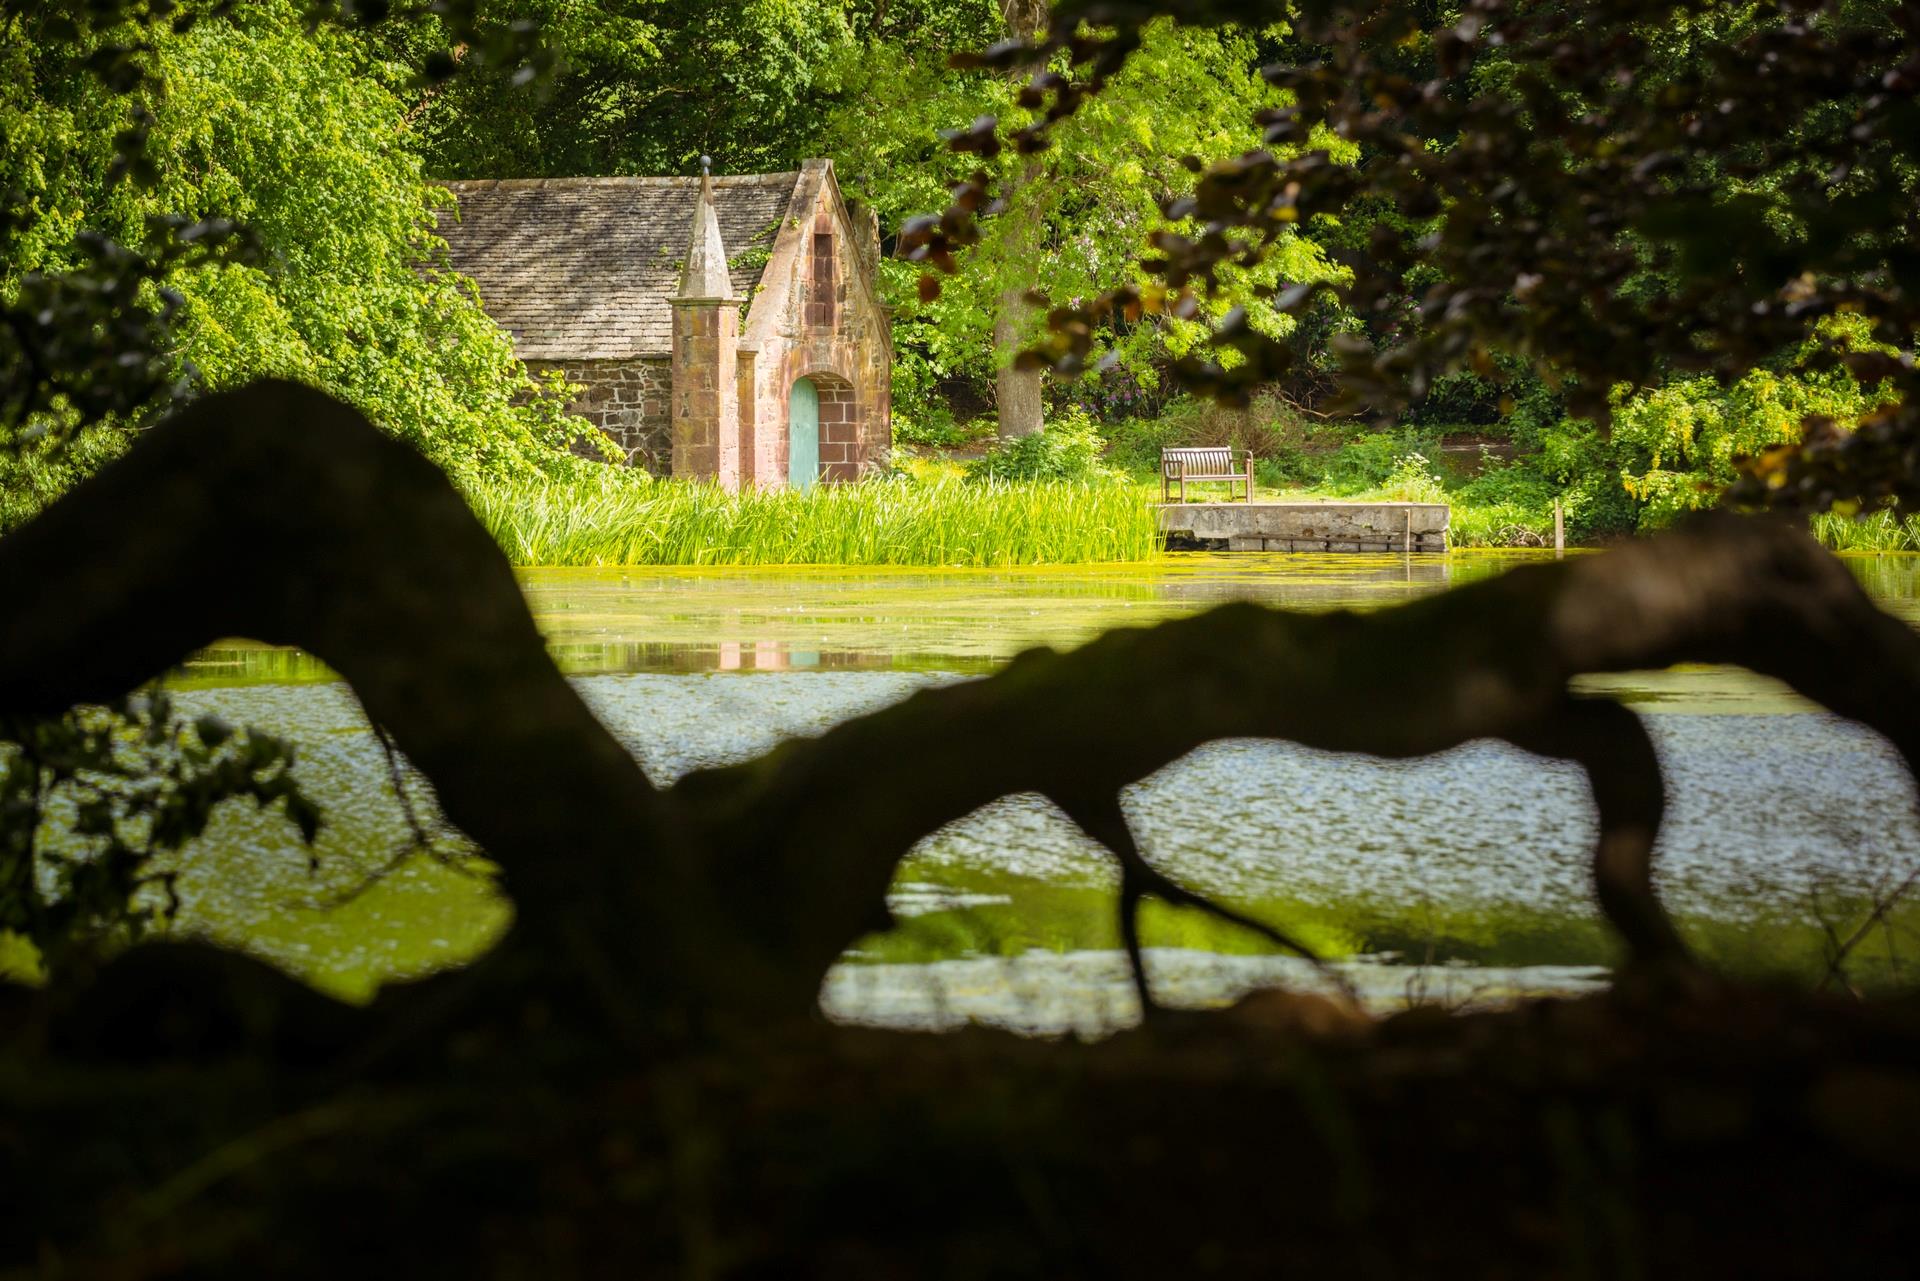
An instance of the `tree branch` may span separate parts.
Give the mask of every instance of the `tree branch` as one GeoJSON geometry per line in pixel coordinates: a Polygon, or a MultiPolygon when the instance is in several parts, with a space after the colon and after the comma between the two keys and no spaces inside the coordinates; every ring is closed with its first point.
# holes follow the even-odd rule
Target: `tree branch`
{"type": "Polygon", "coordinates": [[[1212,740],[1235,737],[1282,738],[1323,750],[1405,759],[1492,737],[1581,764],[1593,783],[1601,825],[1594,870],[1602,908],[1640,958],[1679,959],[1680,941],[1652,894],[1651,858],[1664,801],[1657,760],[1637,719],[1620,707],[1568,698],[1571,677],[1700,662],[1738,664],[1785,681],[1807,696],[1888,736],[1913,770],[1920,743],[1920,637],[1875,607],[1839,561],[1786,524],[1714,514],[1682,530],[1598,556],[1515,569],[1502,577],[1377,613],[1290,614],[1239,603],[1147,629],[1116,630],[1069,654],[1032,650],[989,679],[925,690],[891,708],[839,725],[817,739],[792,741],[747,764],[685,776],[665,797],[703,849],[758,852],[733,890],[743,903],[766,905],[753,929],[822,972],[849,940],[884,923],[879,907],[896,864],[923,836],[1010,792],[1041,792],[1072,813],[1096,812],[1120,791],[1212,740]],[[754,893],[753,883],[782,886],[778,897],[754,893]]]}
{"type": "Polygon", "coordinates": [[[307,649],[340,673],[434,787],[447,816],[505,866],[523,921],[561,912],[612,912],[607,895],[617,881],[619,902],[635,897],[636,847],[653,850],[657,869],[669,847],[656,794],[634,761],[592,715],[550,661],[507,561],[445,477],[411,449],[381,434],[356,411],[310,388],[274,381],[203,399],[148,433],[133,449],[0,543],[0,596],[8,611],[0,636],[0,707],[6,715],[47,714],[120,695],[222,637],[243,636],[307,649]]]}
{"type": "Polygon", "coordinates": [[[1572,676],[1696,662],[1743,664],[1887,735],[1912,767],[1920,748],[1920,636],[1875,608],[1841,563],[1789,526],[1721,516],[1603,555],[1541,565],[1376,614],[1293,615],[1241,603],[1146,629],[1114,631],[1069,654],[1031,650],[990,678],[937,688],[735,767],[694,773],[661,793],[598,723],[549,660],[506,561],[441,474],[346,407],[310,390],[277,381],[199,401],[0,545],[0,595],[10,610],[0,641],[0,715],[45,714],[119,694],[218,638],[241,635],[307,648],[339,671],[436,790],[445,814],[501,863],[520,913],[513,937],[620,967],[640,1004],[806,1012],[829,965],[860,935],[886,924],[885,894],[898,863],[923,836],[1003,795],[1038,791],[1097,828],[1124,788],[1220,737],[1275,737],[1322,749],[1404,759],[1491,736],[1582,765],[1601,816],[1594,871],[1601,906],[1638,958],[1678,959],[1681,945],[1653,895],[1650,859],[1664,801],[1657,761],[1637,719],[1617,706],[1568,698],[1572,676]]]}
{"type": "Polygon", "coordinates": [[[1817,988],[1825,991],[1837,980],[1844,983],[1846,962],[1852,953],[1920,881],[1920,865],[1916,865],[1890,890],[1876,896],[1867,915],[1845,939],[1841,940],[1831,924],[1823,922],[1831,945],[1828,967],[1817,988]]]}

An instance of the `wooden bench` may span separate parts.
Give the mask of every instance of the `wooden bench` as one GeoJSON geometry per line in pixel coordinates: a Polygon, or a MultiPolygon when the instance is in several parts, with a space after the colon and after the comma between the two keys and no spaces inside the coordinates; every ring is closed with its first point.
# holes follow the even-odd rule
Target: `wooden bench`
{"type": "Polygon", "coordinates": [[[1226,447],[1182,447],[1162,449],[1161,454],[1163,501],[1169,501],[1171,490],[1177,483],[1180,503],[1186,502],[1186,482],[1226,482],[1229,486],[1228,501],[1234,500],[1234,486],[1244,486],[1244,499],[1250,503],[1253,484],[1254,460],[1250,450],[1244,452],[1244,466],[1236,466],[1233,449],[1226,447]]]}

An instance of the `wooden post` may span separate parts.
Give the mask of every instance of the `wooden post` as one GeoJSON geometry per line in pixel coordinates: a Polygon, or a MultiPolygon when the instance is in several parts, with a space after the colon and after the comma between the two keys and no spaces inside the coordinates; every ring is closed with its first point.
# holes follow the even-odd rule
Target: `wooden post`
{"type": "Polygon", "coordinates": [[[1556,559],[1564,558],[1565,545],[1564,534],[1564,518],[1563,503],[1561,498],[1557,497],[1554,501],[1554,547],[1556,559]]]}

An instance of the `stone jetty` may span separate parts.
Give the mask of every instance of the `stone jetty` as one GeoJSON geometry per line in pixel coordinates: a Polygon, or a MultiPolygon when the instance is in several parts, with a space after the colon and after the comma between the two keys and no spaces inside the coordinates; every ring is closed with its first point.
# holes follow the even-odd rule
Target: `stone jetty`
{"type": "Polygon", "coordinates": [[[1338,552],[1402,552],[1431,553],[1447,551],[1450,507],[1443,503],[1310,501],[1269,503],[1225,502],[1161,504],[1158,508],[1161,529],[1170,547],[1235,551],[1338,552]]]}

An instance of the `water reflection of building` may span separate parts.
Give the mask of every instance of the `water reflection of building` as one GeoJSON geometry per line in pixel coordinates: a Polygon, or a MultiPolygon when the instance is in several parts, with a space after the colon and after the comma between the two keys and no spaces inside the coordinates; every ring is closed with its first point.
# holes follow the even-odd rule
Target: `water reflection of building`
{"type": "MultiPolygon", "coordinates": [[[[817,651],[792,650],[782,643],[774,641],[722,642],[719,647],[716,671],[780,671],[813,669],[822,666],[822,655],[817,651]]],[[[859,656],[829,654],[828,659],[855,658],[859,656]]],[[[828,665],[859,665],[835,663],[828,665]]]]}
{"type": "Polygon", "coordinates": [[[562,671],[572,676],[643,672],[672,673],[740,673],[920,669],[935,665],[946,671],[957,665],[948,661],[936,663],[913,655],[871,651],[799,648],[782,641],[662,642],[613,644],[565,643],[552,647],[562,671]]]}

